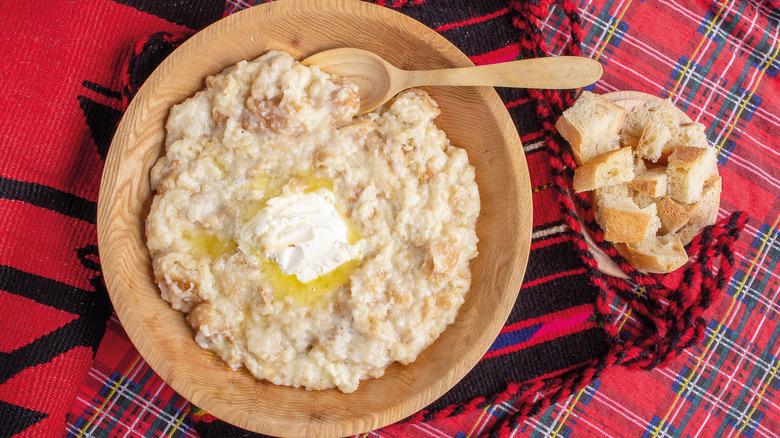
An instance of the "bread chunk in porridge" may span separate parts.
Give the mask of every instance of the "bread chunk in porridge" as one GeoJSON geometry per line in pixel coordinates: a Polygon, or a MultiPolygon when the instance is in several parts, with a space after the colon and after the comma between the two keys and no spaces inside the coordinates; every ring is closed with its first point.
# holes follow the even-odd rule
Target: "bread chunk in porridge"
{"type": "Polygon", "coordinates": [[[206,80],[206,88],[170,110],[164,154],[151,170],[151,184],[156,193],[146,224],[147,242],[161,295],[175,309],[185,313],[199,346],[217,353],[233,370],[245,366],[255,377],[279,384],[316,390],[336,387],[345,393],[357,390],[360,380],[379,377],[393,361],[408,365],[453,322],[471,284],[469,261],[477,255],[476,223],[480,206],[474,171],[464,150],[450,144],[445,134],[433,123],[440,109],[423,90],[405,91],[376,111],[356,118],[359,100],[355,84],[302,65],[284,52],[272,51],[253,61],[243,61],[206,80]]]}

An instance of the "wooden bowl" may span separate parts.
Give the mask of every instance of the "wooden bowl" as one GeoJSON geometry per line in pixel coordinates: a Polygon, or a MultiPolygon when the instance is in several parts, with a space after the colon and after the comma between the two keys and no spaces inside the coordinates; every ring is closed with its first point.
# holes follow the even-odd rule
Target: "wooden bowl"
{"type": "Polygon", "coordinates": [[[119,126],[106,161],[98,204],[98,239],[105,281],[112,301],[127,334],[150,366],[174,389],[202,409],[236,426],[269,435],[349,435],[367,431],[398,421],[428,405],[458,382],[479,360],[500,331],[516,299],[526,267],[532,224],[532,207],[529,176],[518,134],[501,100],[492,88],[433,88],[429,90],[443,111],[437,122],[454,144],[466,149],[475,167],[482,205],[477,227],[479,256],[472,262],[473,284],[455,322],[409,366],[391,365],[382,378],[363,381],[357,391],[348,395],[335,390],[311,391],[274,385],[254,378],[244,369],[232,371],[214,354],[196,346],[193,332],[182,315],[161,298],[153,278],[150,258],[145,245],[144,221],[153,197],[149,184],[149,169],[163,152],[164,126],[170,108],[205,87],[204,78],[242,60],[255,58],[271,49],[283,49],[299,59],[328,48],[353,46],[374,51],[401,68],[425,69],[473,65],[463,53],[429,28],[393,10],[354,0],[284,0],[254,7],[225,18],[192,37],[163,62],[137,94],[119,126]]]}

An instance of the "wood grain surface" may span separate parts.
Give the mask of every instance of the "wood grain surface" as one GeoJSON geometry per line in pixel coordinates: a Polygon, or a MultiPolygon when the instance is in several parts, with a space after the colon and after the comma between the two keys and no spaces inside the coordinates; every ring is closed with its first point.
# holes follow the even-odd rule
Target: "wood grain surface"
{"type": "Polygon", "coordinates": [[[410,366],[392,365],[382,378],[363,381],[357,391],[347,395],[336,390],[312,391],[279,386],[255,379],[244,369],[232,371],[214,354],[196,347],[193,333],[182,315],[161,298],[152,276],[151,261],[145,245],[144,222],[153,196],[149,184],[149,169],[163,152],[164,126],[170,108],[205,87],[204,79],[243,59],[253,59],[271,49],[283,49],[299,59],[333,47],[358,47],[374,51],[402,69],[428,69],[472,65],[465,55],[429,28],[395,11],[356,0],[282,0],[238,12],[201,31],[180,47],[154,72],[130,105],[117,131],[105,165],[98,206],[98,236],[101,262],[110,297],[126,332],[147,362],[169,385],[200,408],[232,424],[256,432],[280,436],[342,436],[368,431],[401,419],[421,409],[447,391],[475,365],[497,336],[517,297],[528,259],[532,221],[532,204],[528,172],[519,137],[502,102],[492,88],[428,88],[443,112],[436,121],[455,145],[465,148],[475,169],[482,203],[477,227],[479,256],[472,262],[473,284],[454,324],[410,366]]]}
{"type": "Polygon", "coordinates": [[[409,71],[397,68],[373,52],[355,48],[339,48],[320,52],[302,61],[304,65],[316,64],[325,72],[347,77],[358,85],[361,100],[359,114],[363,114],[377,108],[405,89],[426,86],[487,86],[544,89],[569,89],[585,87],[596,82],[602,76],[602,65],[597,61],[586,57],[574,56],[563,56],[532,58],[472,67],[409,71]]]}

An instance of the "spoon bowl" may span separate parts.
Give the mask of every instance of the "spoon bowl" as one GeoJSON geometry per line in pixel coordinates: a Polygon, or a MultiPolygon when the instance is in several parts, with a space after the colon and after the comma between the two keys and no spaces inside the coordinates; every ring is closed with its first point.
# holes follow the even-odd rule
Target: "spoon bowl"
{"type": "Polygon", "coordinates": [[[585,57],[569,56],[534,58],[474,67],[409,71],[400,69],[391,64],[375,53],[365,50],[353,48],[338,48],[320,52],[305,59],[301,62],[306,65],[317,65],[323,72],[350,78],[358,85],[360,98],[360,108],[357,114],[363,114],[374,110],[405,89],[420,86],[487,86],[544,89],[565,89],[578,88],[592,84],[600,78],[603,72],[602,66],[596,61],[585,57]]]}
{"type": "Polygon", "coordinates": [[[305,59],[301,62],[306,66],[317,65],[323,72],[349,78],[357,85],[360,98],[360,108],[357,114],[364,114],[377,108],[390,99],[399,92],[409,87],[398,83],[406,78],[403,70],[397,68],[375,53],[366,50],[347,48],[341,48],[320,52],[305,59]]]}

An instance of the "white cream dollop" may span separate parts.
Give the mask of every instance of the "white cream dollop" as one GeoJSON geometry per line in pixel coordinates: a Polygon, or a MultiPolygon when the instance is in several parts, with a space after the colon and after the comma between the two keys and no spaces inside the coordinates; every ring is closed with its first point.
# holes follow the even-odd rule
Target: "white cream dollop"
{"type": "Polygon", "coordinates": [[[307,283],[345,263],[360,256],[362,251],[359,242],[353,245],[348,242],[348,227],[344,219],[335,206],[335,194],[324,187],[312,192],[285,194],[268,200],[266,206],[262,209],[242,227],[238,241],[240,249],[257,251],[264,257],[275,262],[281,271],[288,275],[294,275],[303,283],[307,283]]]}

